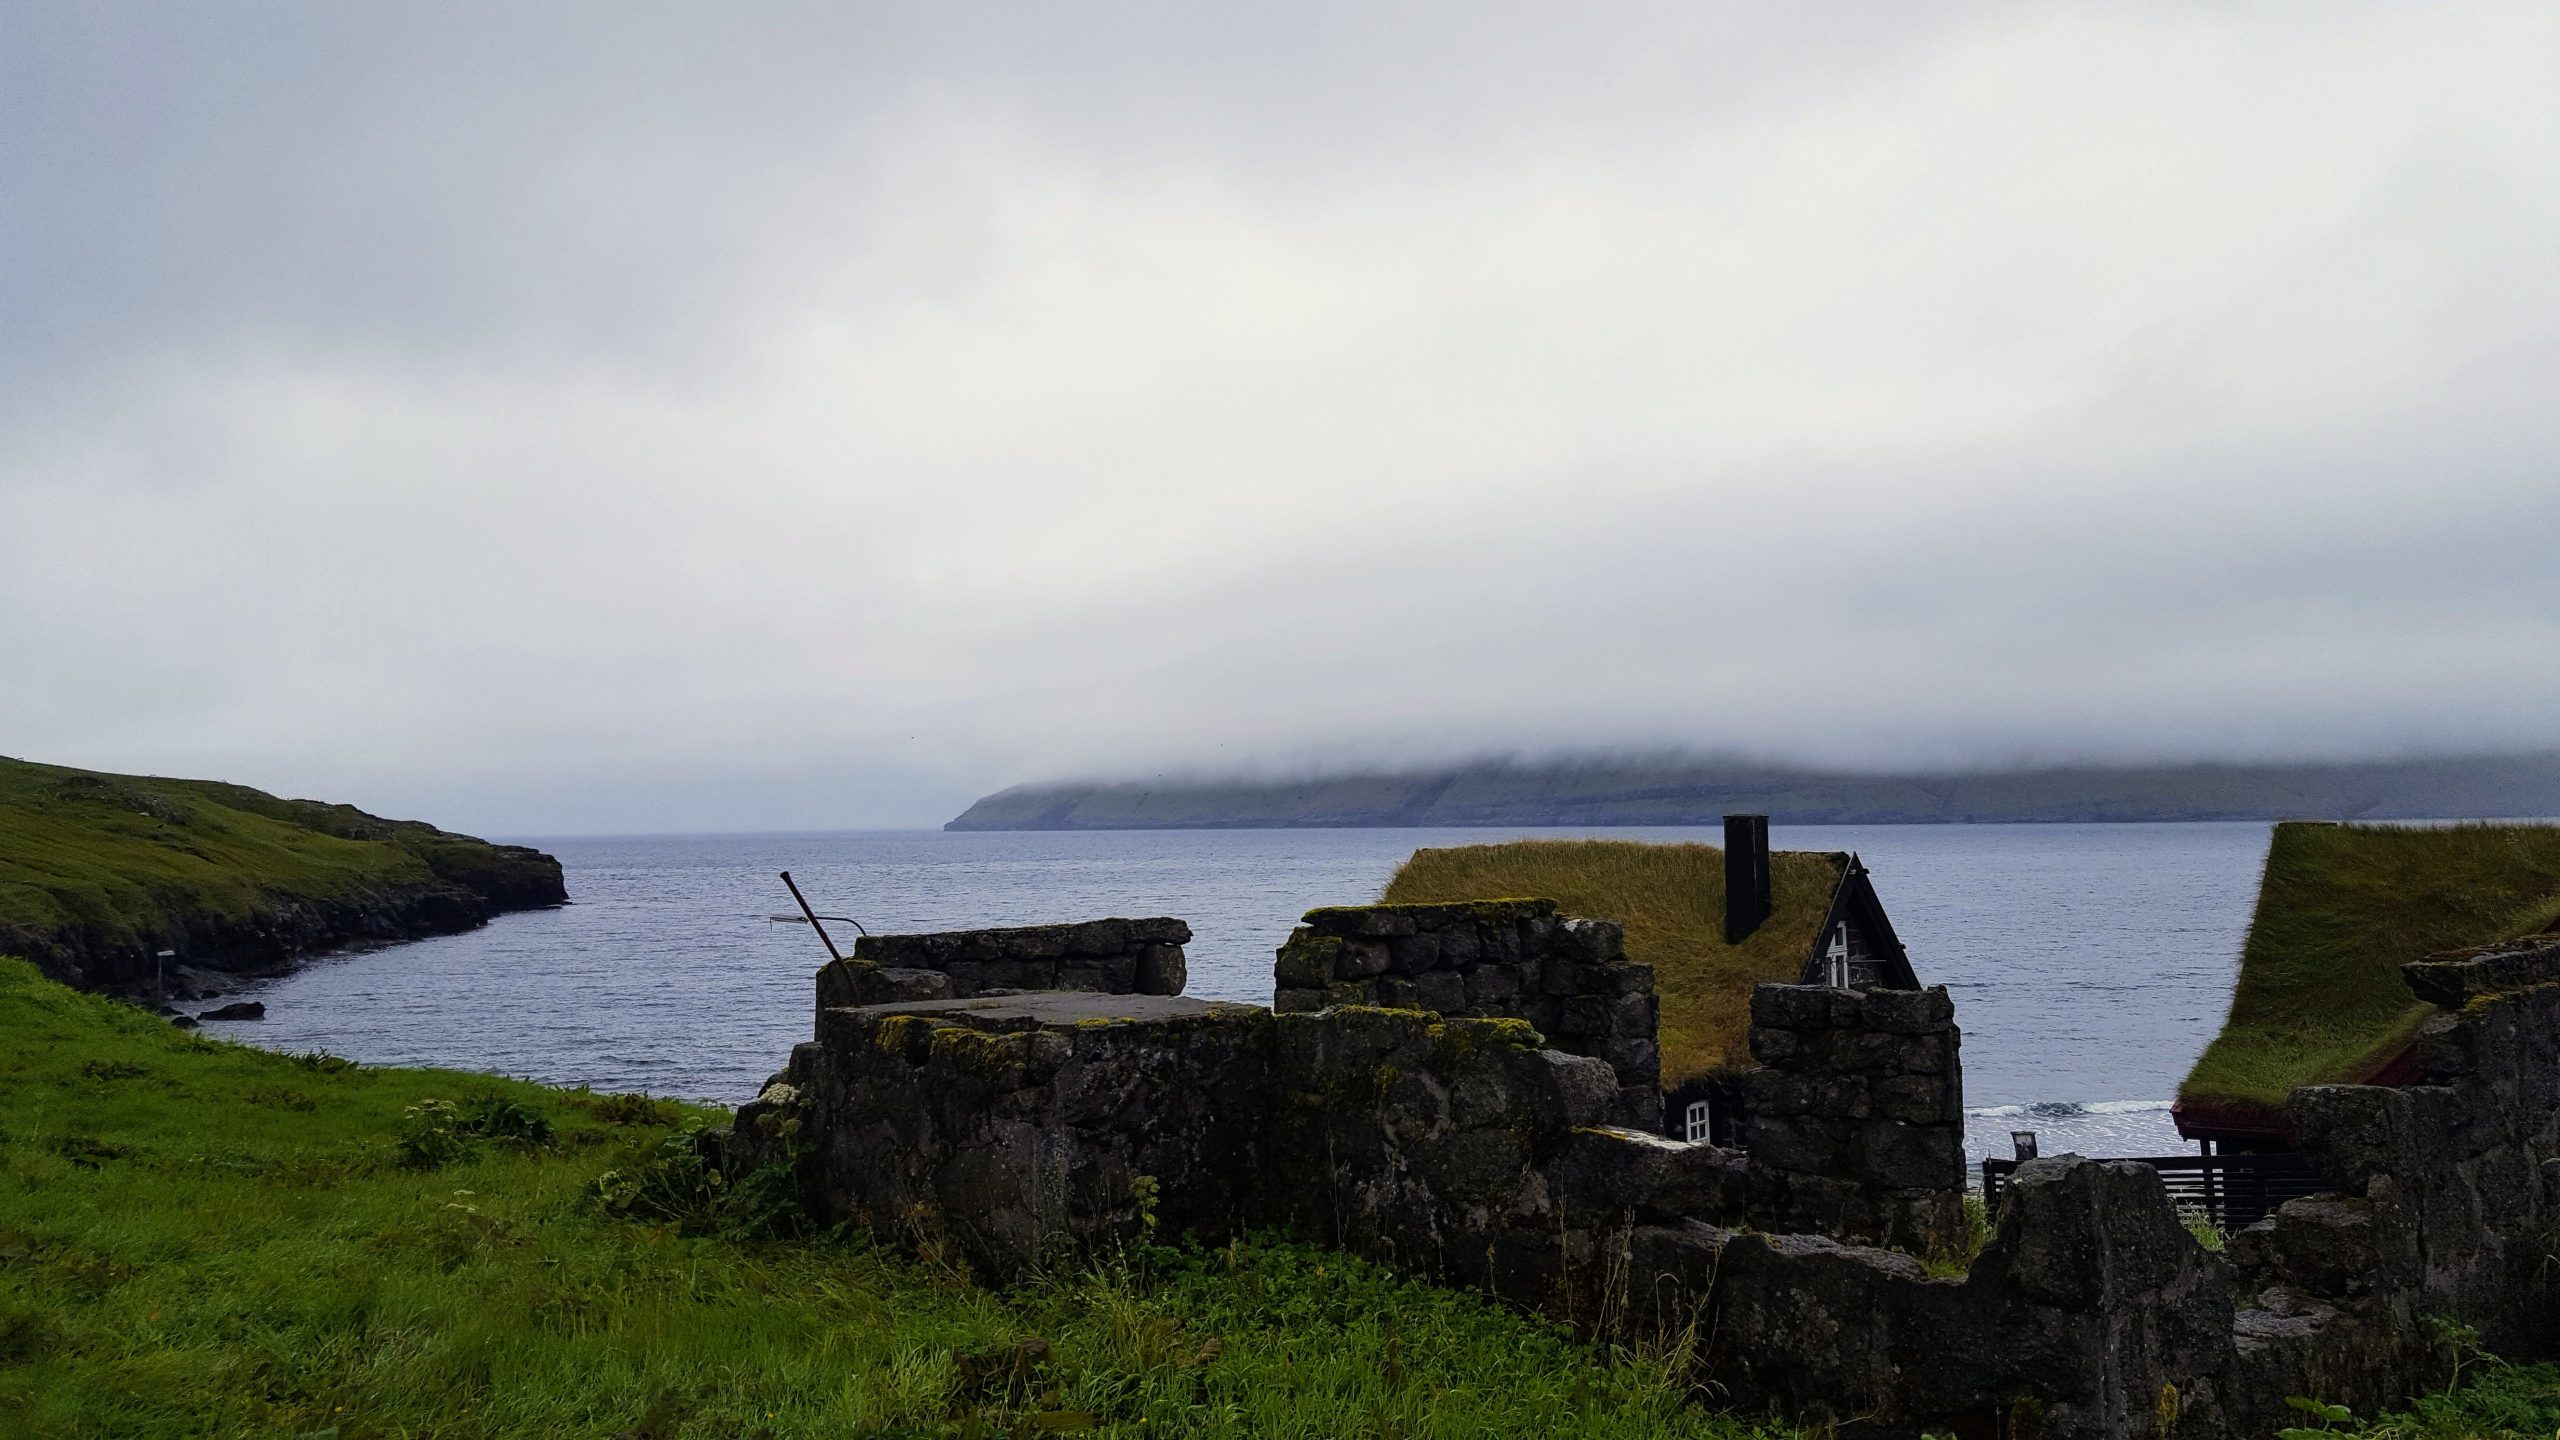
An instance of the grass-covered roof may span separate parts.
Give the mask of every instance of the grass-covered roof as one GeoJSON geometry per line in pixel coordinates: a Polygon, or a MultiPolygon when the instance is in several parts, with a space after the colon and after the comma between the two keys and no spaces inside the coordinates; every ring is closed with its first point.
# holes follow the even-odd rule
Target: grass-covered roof
{"type": "Polygon", "coordinates": [[[2560,825],[2500,824],[2414,827],[2294,822],[2275,826],[2255,913],[2246,939],[2229,1019],[2180,1088],[2184,1108],[2227,1116],[2278,1116],[2296,1086],[2364,1081],[2404,1049],[2427,1010],[2404,985],[2399,966],[2437,951],[2484,944],[2542,930],[2560,920],[2560,825]]]}
{"type": "Polygon", "coordinates": [[[1675,1085],[1710,1071],[1748,1065],[1749,994],[1759,982],[1796,982],[1841,880],[1844,856],[1806,852],[1772,853],[1772,915],[1738,946],[1724,942],[1725,887],[1722,849],[1701,844],[1661,844],[1608,840],[1530,840],[1414,852],[1390,881],[1382,898],[1385,903],[1430,903],[1514,896],[1553,898],[1568,915],[1616,921],[1623,927],[1627,958],[1654,966],[1660,1006],[1659,1035],[1665,1084],[1675,1085]]]}

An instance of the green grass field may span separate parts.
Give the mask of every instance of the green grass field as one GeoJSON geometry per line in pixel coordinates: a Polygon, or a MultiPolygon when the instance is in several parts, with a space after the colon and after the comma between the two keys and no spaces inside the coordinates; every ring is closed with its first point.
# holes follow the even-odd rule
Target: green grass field
{"type": "Polygon", "coordinates": [[[1738,946],[1725,944],[1723,852],[1713,846],[1605,840],[1536,840],[1416,851],[1393,875],[1382,897],[1385,903],[1427,903],[1515,896],[1554,899],[1568,915],[1616,921],[1623,927],[1627,957],[1654,966],[1660,1007],[1659,1036],[1666,1085],[1711,1071],[1748,1065],[1749,997],[1758,982],[1795,982],[1839,882],[1839,871],[1825,856],[1807,852],[1778,852],[1772,855],[1773,914],[1738,946]]]}
{"type": "Polygon", "coordinates": [[[2228,1020],[2180,1089],[2181,1100],[2276,1114],[2296,1086],[2358,1080],[2405,1045],[2428,1010],[2405,988],[2398,967],[2433,952],[2513,938],[2560,922],[2560,826],[2476,824],[2434,828],[2288,823],[2275,827],[2228,1020]]]}
{"type": "Polygon", "coordinates": [[[1201,1252],[1160,1247],[1007,1291],[843,1237],[756,1238],[762,1207],[708,1186],[669,1139],[710,1112],[440,1071],[367,1069],[213,1042],[0,960],[0,1434],[41,1436],[636,1437],[1023,1435],[1403,1436],[1548,1435],[1738,1437],[1745,1427],[1688,1403],[1676,1357],[1599,1351],[1507,1309],[1322,1251],[1269,1242],[1201,1252]]]}

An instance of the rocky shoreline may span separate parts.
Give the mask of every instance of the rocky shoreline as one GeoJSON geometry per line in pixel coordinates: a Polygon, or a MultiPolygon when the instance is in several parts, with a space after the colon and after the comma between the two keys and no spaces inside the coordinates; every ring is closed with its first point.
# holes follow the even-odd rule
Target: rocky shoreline
{"type": "Polygon", "coordinates": [[[415,821],[389,819],[342,804],[287,798],[224,782],[107,774],[0,757],[0,954],[26,958],[50,978],[87,990],[128,995],[227,988],[241,978],[276,974],[300,961],[349,947],[386,944],[471,930],[499,914],[568,902],[559,860],[531,847],[496,844],[415,821]]]}

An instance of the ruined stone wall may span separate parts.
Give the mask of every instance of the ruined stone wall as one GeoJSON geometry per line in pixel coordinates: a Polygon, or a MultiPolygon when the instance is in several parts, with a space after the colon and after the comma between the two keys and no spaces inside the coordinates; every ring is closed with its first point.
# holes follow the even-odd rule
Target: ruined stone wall
{"type": "Polygon", "coordinates": [[[825,1010],[815,1040],[794,1047],[789,1065],[738,1113],[730,1145],[738,1169],[789,1159],[798,1168],[812,1213],[855,1222],[894,1242],[950,1249],[992,1275],[1019,1275],[1077,1249],[1136,1239],[1155,1221],[1169,1234],[1227,1235],[1250,1206],[1258,1170],[1255,1140],[1271,1013],[1256,1007],[1159,996],[1052,993],[825,1010]]]}
{"type": "MultiPolygon", "coordinates": [[[[894,1240],[950,1246],[991,1275],[1018,1275],[1068,1251],[1133,1240],[1150,1228],[1214,1241],[1255,1226],[1276,1226],[1521,1294],[1545,1292],[1512,1276],[1556,1277],[1599,1252],[1589,1234],[1566,1240],[1548,1170],[1604,1120],[1621,1087],[1604,1061],[1540,1048],[1526,1024],[1361,1006],[1297,1014],[1177,997],[1034,994],[833,1010],[735,1122],[730,1160],[746,1167],[791,1158],[816,1214],[853,1221],[894,1240]]],[[[1739,1165],[1739,1155],[1647,1139],[1644,1148],[1693,1153],[1704,1163],[1739,1165]]]]}
{"type": "Polygon", "coordinates": [[[1758,1171],[1752,1218],[1764,1228],[1820,1234],[1931,1253],[1955,1244],[1965,1231],[1961,1200],[1967,1181],[1959,1033],[1947,991],[1842,990],[1819,986],[1763,985],[1754,992],[1749,1044],[1761,1067],[1741,1077],[1748,1115],[1743,1143],[1758,1171]]]}
{"type": "MultiPolygon", "coordinates": [[[[2548,1357],[2560,1346],[2560,939],[2407,967],[2412,991],[2439,1007],[2417,1036],[2421,1083],[2409,1087],[2325,1086],[2296,1090],[2288,1106],[2303,1150],[2339,1184],[2339,1193],[2291,1201],[2212,1255],[2187,1237],[2156,1173],[2138,1162],[2056,1157],[2020,1167],[1991,1245],[1960,1280],[1932,1280],[1901,1257],[1800,1237],[1729,1236],[1716,1246],[1708,1311],[1718,1340],[1708,1367],[1735,1397],[1893,1433],[2264,1436],[2294,1421],[2286,1396],[2312,1396],[2369,1414],[2444,1382],[2455,1355],[2446,1325],[2475,1328],[2482,1344],[2513,1359],[2548,1357]]],[[[1674,1245],[1632,1263],[1640,1282],[1673,1287],[1702,1274],[1703,1227],[1690,1227],[1687,1254],[1674,1245]]]]}
{"type": "Polygon", "coordinates": [[[1608,1331],[1698,1329],[1708,1377],[1736,1402],[1844,1420],[1986,1429],[2026,1398],[2045,1434],[2110,1434],[2129,1382],[2196,1368],[2189,1352],[2230,1331],[2230,1281],[2186,1233],[2149,1170],[2057,1159],[2021,1169],[2010,1194],[2013,1223],[1965,1280],[1933,1280],[1913,1255],[1767,1231],[1755,1207],[1770,1178],[1745,1154],[1603,1125],[1621,1087],[1605,1061],[1542,1048],[1526,1023],[1351,1005],[1291,1014],[1177,998],[1048,994],[836,1010],[737,1122],[736,1165],[796,1156],[813,1210],[908,1244],[948,1248],[999,1277],[1151,1233],[1214,1241],[1252,1227],[1276,1227],[1608,1331]]]}
{"type": "Polygon", "coordinates": [[[916,934],[860,936],[845,974],[831,965],[817,972],[817,1006],[822,1017],[830,1007],[971,998],[995,991],[1068,991],[1113,994],[1179,995],[1186,986],[1190,927],[1178,918],[1109,919],[1077,923],[916,934]]]}
{"type": "Polygon", "coordinates": [[[1609,1112],[1613,1124],[1658,1130],[1661,1116],[1658,1010],[1651,966],[1626,961],[1620,927],[1610,922],[1560,917],[1552,900],[1502,900],[1448,904],[1335,907],[1310,911],[1277,954],[1275,1009],[1290,1014],[1338,1004],[1413,1009],[1442,1015],[1526,1020],[1557,1050],[1602,1059],[1618,1077],[1622,1093],[1609,1112]]]}
{"type": "Polygon", "coordinates": [[[1805,1185],[1847,1172],[1872,1191],[1943,1178],[1961,1099],[1951,1012],[1942,994],[1764,989],[1753,1016],[1768,1115],[1747,1154],[1602,1125],[1627,1087],[1604,1059],[1543,1048],[1526,1024],[1349,1005],[1283,1014],[1167,997],[1040,994],[826,1011],[817,1038],[738,1120],[732,1165],[795,1159],[816,1210],[924,1244],[953,1244],[994,1273],[1015,1273],[1069,1247],[1158,1232],[1215,1237],[1273,1224],[1605,1331],[1679,1330],[1700,1338],[1701,1380],[1728,1403],[1882,1436],[2089,1437],[2265,1435],[2290,1422],[2285,1396],[2312,1395],[2369,1412],[2441,1382],[2452,1355],[2432,1319],[2476,1327],[2487,1344],[2522,1359],[2560,1345],[2560,940],[2411,968],[2412,989],[2440,1007],[2419,1032],[2419,1086],[2306,1088],[2292,1098],[2296,1133],[2340,1191],[2290,1203],[2213,1254],[2197,1243],[2148,1165],[2053,1156],[2018,1168],[1989,1246],[1960,1274],[1934,1275],[1917,1255],[1786,1230],[1838,1198],[1805,1185]]]}
{"type": "Polygon", "coordinates": [[[2491,947],[2404,968],[2413,992],[2438,1007],[2416,1035],[2419,1083],[2407,1087],[2321,1086],[2294,1091],[2289,1107],[2300,1147],[2340,1184],[2340,1194],[2294,1201],[2235,1238],[2230,1250],[2241,1291],[2255,1302],[2239,1316],[2238,1347],[2254,1380],[2251,1403],[2263,1411],[2289,1393],[2321,1395],[2363,1410],[2408,1394],[2437,1377],[2448,1358],[2427,1317],[2443,1317],[2477,1329],[2486,1346],[2508,1356],[2549,1356],[2560,1348],[2560,936],[2491,947]]]}

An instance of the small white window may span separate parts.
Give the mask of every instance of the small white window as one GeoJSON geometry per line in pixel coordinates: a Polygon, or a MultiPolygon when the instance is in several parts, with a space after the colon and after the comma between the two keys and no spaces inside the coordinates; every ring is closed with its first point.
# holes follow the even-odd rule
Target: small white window
{"type": "Polygon", "coordinates": [[[1705,1143],[1709,1141],[1712,1131],[1711,1107],[1709,1100],[1692,1101],[1687,1107],[1685,1118],[1685,1136],[1689,1143],[1705,1143]]]}
{"type": "Polygon", "coordinates": [[[1848,929],[1844,921],[1835,931],[1825,955],[1828,969],[1828,984],[1834,988],[1848,989],[1850,984],[1849,947],[1848,929]]]}

